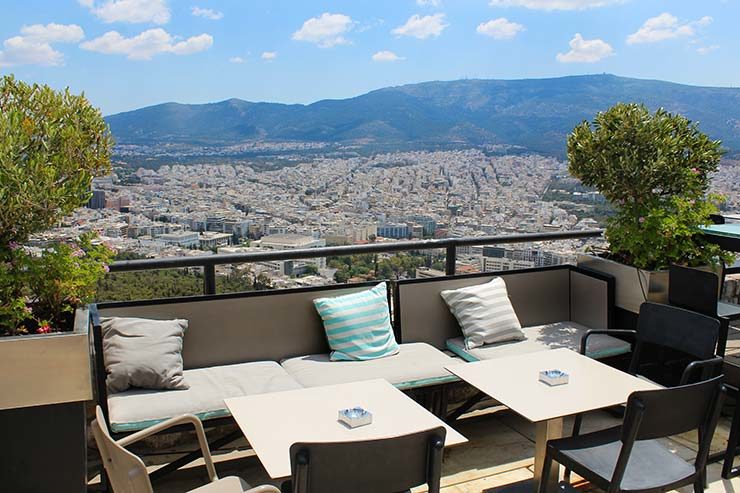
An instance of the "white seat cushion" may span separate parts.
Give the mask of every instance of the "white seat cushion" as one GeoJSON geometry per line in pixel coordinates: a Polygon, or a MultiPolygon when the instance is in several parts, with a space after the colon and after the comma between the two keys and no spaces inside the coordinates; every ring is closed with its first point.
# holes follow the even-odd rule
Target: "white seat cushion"
{"type": "Polygon", "coordinates": [[[109,416],[112,432],[126,432],[140,430],[169,418],[187,413],[196,414],[202,421],[230,415],[223,401],[226,398],[297,389],[302,388],[277,362],[255,362],[204,368],[185,370],[184,376],[189,385],[188,390],[155,390],[133,389],[118,393],[110,394],[108,398],[109,416]]]}
{"type": "MultiPolygon", "coordinates": [[[[528,353],[551,349],[566,348],[579,352],[582,337],[590,329],[575,322],[567,321],[522,328],[526,338],[521,341],[513,341],[491,344],[469,350],[465,348],[464,337],[453,338],[447,341],[447,347],[457,355],[468,361],[477,361],[528,353]]],[[[590,337],[587,349],[587,355],[593,358],[603,358],[628,353],[631,349],[630,344],[612,336],[596,334],[590,337]]]]}
{"type": "Polygon", "coordinates": [[[310,387],[345,383],[379,378],[383,378],[398,388],[413,388],[459,380],[444,367],[456,363],[455,359],[425,343],[399,344],[399,353],[379,359],[363,361],[330,361],[328,353],[285,359],[281,364],[296,381],[305,387],[310,387]]]}

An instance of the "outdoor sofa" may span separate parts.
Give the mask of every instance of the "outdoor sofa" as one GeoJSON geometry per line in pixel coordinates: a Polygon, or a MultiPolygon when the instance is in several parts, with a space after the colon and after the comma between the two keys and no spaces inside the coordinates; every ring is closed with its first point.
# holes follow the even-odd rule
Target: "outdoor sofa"
{"type": "MultiPolygon", "coordinates": [[[[582,336],[589,329],[609,329],[613,305],[614,281],[612,277],[568,265],[552,267],[493,273],[388,282],[393,329],[400,348],[397,355],[366,361],[337,362],[329,360],[329,350],[322,322],[313,304],[315,298],[337,296],[366,290],[378,283],[369,283],[128,302],[103,303],[91,307],[97,399],[114,436],[123,436],[184,413],[196,414],[208,427],[232,422],[223,398],[379,378],[383,378],[418,399],[422,398],[432,412],[444,417],[447,409],[447,391],[450,385],[460,385],[459,379],[445,369],[449,365],[518,353],[562,347],[578,350],[582,336]],[[184,378],[191,387],[187,390],[153,390],[133,389],[109,394],[105,382],[106,374],[102,343],[100,317],[135,317],[165,320],[179,318],[189,322],[183,341],[184,378]],[[439,293],[443,290],[487,282],[497,276],[504,278],[511,302],[527,336],[527,340],[497,344],[468,351],[461,344],[461,330],[439,293]]],[[[607,336],[597,336],[602,338],[590,355],[600,358],[630,352],[629,343],[607,336]]],[[[230,441],[228,437],[211,445],[217,449],[230,441]]]]}

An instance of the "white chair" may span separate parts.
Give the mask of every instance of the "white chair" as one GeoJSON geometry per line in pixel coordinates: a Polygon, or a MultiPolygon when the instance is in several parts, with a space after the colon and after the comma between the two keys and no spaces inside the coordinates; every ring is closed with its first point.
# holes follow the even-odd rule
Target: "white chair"
{"type": "Polygon", "coordinates": [[[189,423],[194,426],[205,463],[210,483],[191,491],[191,493],[280,493],[279,489],[271,485],[264,485],[253,488],[240,478],[233,476],[220,479],[217,475],[201,421],[196,416],[189,414],[175,417],[125,437],[117,441],[111,437],[106,425],[102,410],[98,405],[96,409],[96,419],[91,422],[92,430],[114,493],[154,493],[145,464],[139,457],[128,451],[125,447],[168,428],[179,425],[189,423]]]}

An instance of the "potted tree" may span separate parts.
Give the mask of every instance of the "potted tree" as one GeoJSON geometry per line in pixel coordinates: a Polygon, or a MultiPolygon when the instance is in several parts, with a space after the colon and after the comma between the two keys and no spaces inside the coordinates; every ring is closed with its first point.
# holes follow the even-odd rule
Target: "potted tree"
{"type": "Polygon", "coordinates": [[[92,178],[109,172],[111,139],[102,115],[84,97],[55,91],[45,86],[25,84],[9,76],[0,79],[0,273],[0,394],[0,420],[4,426],[0,482],[9,491],[83,491],[85,486],[85,402],[92,398],[91,371],[88,334],[89,320],[84,305],[91,299],[99,279],[104,276],[113,253],[91,233],[61,241],[50,241],[33,248],[26,246],[31,236],[58,224],[61,219],[89,200],[92,178]]]}
{"type": "Polygon", "coordinates": [[[570,173],[588,186],[596,188],[612,205],[614,213],[608,220],[605,233],[610,248],[599,255],[584,255],[579,257],[579,265],[612,274],[616,279],[616,306],[636,314],[644,300],[667,302],[668,274],[666,270],[671,263],[692,266],[716,266],[719,261],[730,261],[732,256],[704,239],[698,227],[710,223],[709,215],[717,212],[723,197],[708,193],[711,174],[717,170],[723,152],[719,141],[713,141],[686,118],[660,109],[652,113],[642,104],[618,104],[606,111],[598,114],[592,123],[584,122],[577,126],[568,138],[567,147],[570,173]]]}

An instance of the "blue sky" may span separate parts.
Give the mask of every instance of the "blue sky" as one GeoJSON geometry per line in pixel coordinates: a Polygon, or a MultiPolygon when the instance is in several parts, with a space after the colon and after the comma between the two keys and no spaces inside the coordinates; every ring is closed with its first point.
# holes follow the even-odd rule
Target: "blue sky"
{"type": "Polygon", "coordinates": [[[740,17],[740,0],[363,0],[341,1],[286,0],[23,0],[5,1],[0,23],[0,74],[11,73],[23,80],[84,92],[106,115],[166,101],[193,103],[216,101],[234,97],[255,101],[307,103],[321,99],[350,97],[381,87],[424,81],[466,78],[530,78],[606,72],[631,77],[663,79],[692,85],[740,86],[740,39],[737,22],[740,17]]]}

